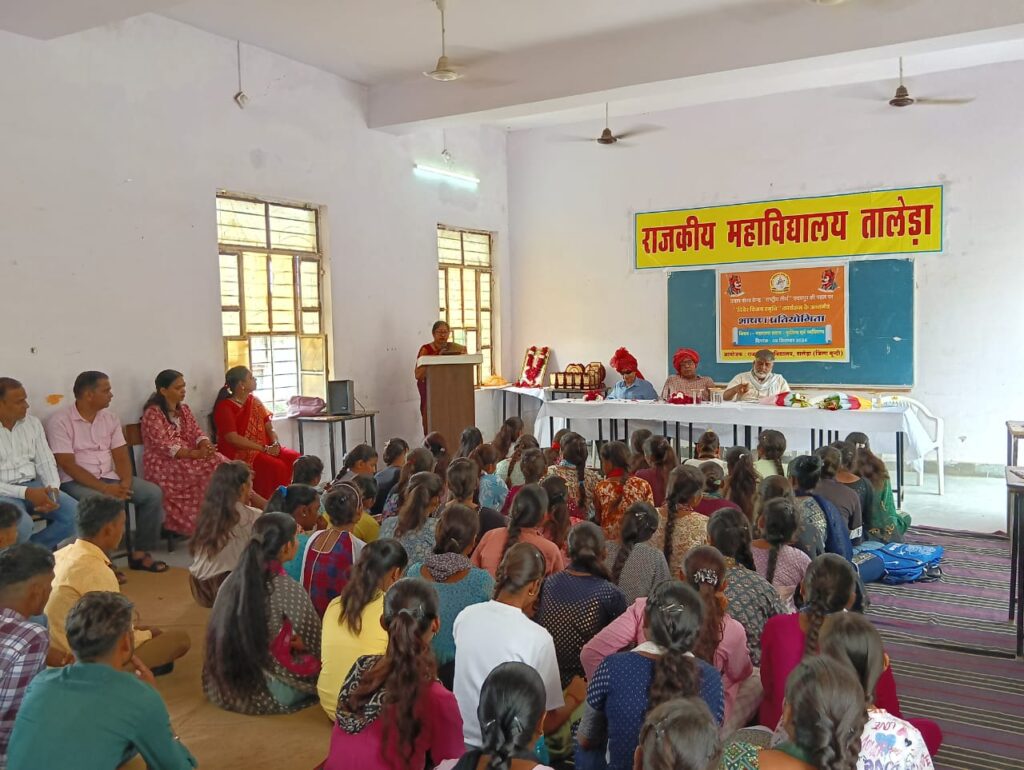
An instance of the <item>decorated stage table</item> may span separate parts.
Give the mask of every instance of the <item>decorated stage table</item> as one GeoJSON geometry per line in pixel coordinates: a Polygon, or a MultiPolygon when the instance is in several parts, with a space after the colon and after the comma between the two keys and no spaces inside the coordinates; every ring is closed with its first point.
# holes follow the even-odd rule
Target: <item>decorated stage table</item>
{"type": "Polygon", "coordinates": [[[918,459],[929,440],[927,430],[909,406],[897,403],[883,408],[833,411],[813,407],[801,408],[730,402],[721,405],[701,404],[696,405],[646,401],[586,401],[579,399],[543,401],[533,430],[542,446],[550,445],[550,438],[560,427],[567,427],[589,439],[618,439],[628,441],[631,429],[646,428],[657,434],[676,438],[676,447],[682,447],[681,437],[692,447],[701,433],[710,428],[720,434],[724,445],[731,435],[733,443],[754,447],[758,432],[763,429],[775,429],[784,433],[791,448],[806,446],[805,439],[810,432],[810,450],[845,437],[849,432],[860,431],[872,438],[872,448],[880,455],[887,447],[887,442],[875,438],[894,437],[896,460],[895,492],[902,504],[903,491],[904,461],[918,459]]]}

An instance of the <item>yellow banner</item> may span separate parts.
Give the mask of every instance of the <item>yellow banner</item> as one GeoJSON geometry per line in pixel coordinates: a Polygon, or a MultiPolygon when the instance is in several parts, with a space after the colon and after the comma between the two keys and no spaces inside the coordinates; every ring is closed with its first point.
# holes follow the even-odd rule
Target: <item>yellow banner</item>
{"type": "Polygon", "coordinates": [[[682,210],[636,213],[635,218],[635,262],[637,269],[664,268],[816,258],[933,252],[942,250],[942,185],[760,202],[682,210]]]}

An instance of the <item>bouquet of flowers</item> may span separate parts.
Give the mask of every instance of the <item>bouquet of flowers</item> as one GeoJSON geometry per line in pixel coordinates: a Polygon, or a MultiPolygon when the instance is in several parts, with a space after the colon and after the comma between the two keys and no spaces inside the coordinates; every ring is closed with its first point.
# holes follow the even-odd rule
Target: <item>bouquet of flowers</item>
{"type": "Polygon", "coordinates": [[[786,407],[805,408],[812,406],[811,402],[803,395],[796,392],[784,392],[772,397],[768,397],[762,400],[761,403],[786,407]]]}
{"type": "Polygon", "coordinates": [[[843,393],[833,393],[816,400],[816,404],[818,408],[830,411],[861,410],[873,408],[870,400],[843,393]]]}
{"type": "Polygon", "coordinates": [[[668,403],[677,404],[694,404],[695,400],[692,396],[680,391],[681,392],[672,393],[668,399],[668,403]]]}
{"type": "Polygon", "coordinates": [[[538,388],[543,387],[544,374],[548,363],[550,349],[546,346],[542,347],[532,346],[527,350],[520,379],[514,384],[518,387],[538,388]]]}
{"type": "Polygon", "coordinates": [[[590,402],[603,401],[604,397],[600,391],[596,390],[591,390],[586,393],[582,399],[586,402],[590,402]]]}

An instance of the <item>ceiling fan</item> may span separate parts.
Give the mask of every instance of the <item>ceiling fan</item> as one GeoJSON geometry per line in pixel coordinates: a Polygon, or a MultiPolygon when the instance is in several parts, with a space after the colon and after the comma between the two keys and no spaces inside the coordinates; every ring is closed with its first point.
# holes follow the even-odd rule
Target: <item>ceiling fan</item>
{"type": "Polygon", "coordinates": [[[640,127],[614,135],[609,126],[609,108],[607,102],[605,105],[605,126],[599,137],[595,140],[598,144],[605,145],[613,145],[622,139],[626,139],[637,136],[657,130],[654,126],[640,127]]]}
{"type": "Polygon", "coordinates": [[[894,96],[887,102],[894,107],[906,107],[915,104],[942,106],[953,106],[966,104],[972,102],[974,98],[952,98],[946,99],[924,98],[917,98],[911,97],[908,90],[903,81],[903,58],[899,57],[899,83],[894,96]]]}
{"type": "Polygon", "coordinates": [[[446,53],[445,3],[445,0],[434,0],[435,3],[440,13],[441,25],[441,54],[433,71],[423,72],[424,76],[440,82],[449,82],[463,77],[463,74],[453,69],[446,53]]]}

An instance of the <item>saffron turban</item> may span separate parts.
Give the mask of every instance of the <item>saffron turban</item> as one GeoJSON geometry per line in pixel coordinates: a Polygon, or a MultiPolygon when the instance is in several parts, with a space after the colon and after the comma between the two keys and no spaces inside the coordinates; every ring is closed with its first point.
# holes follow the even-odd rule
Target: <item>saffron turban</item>
{"type": "Polygon", "coordinates": [[[618,373],[627,372],[635,372],[638,378],[644,379],[643,375],[638,371],[638,364],[637,359],[625,348],[623,347],[616,350],[610,362],[610,366],[618,373]]]}
{"type": "Polygon", "coordinates": [[[686,348],[680,348],[675,353],[673,359],[673,365],[677,372],[678,371],[683,360],[690,359],[695,365],[699,364],[700,358],[698,353],[692,349],[686,348]]]}

